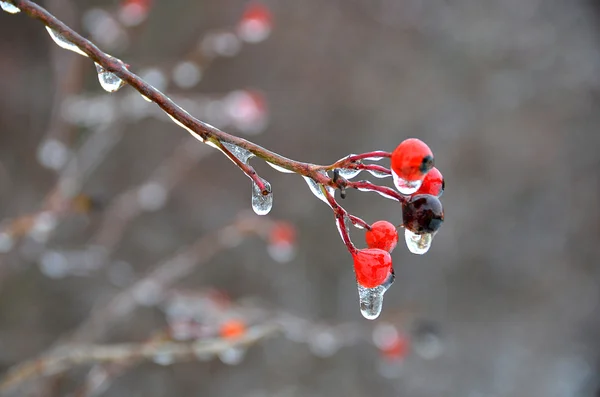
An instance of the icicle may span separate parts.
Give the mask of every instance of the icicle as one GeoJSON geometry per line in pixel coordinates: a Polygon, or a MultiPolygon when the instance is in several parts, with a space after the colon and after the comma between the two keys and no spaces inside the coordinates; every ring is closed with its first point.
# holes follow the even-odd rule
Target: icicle
{"type": "Polygon", "coordinates": [[[259,177],[259,178],[263,183],[268,194],[263,194],[263,192],[257,184],[253,180],[252,185],[252,207],[254,211],[257,215],[265,215],[269,213],[272,207],[273,203],[273,195],[270,183],[263,179],[259,177]]]}
{"type": "Polygon", "coordinates": [[[373,320],[379,316],[382,310],[384,294],[394,282],[394,276],[392,273],[384,283],[373,288],[367,288],[357,283],[359,295],[360,309],[361,313],[366,319],[373,320]]]}
{"type": "Polygon", "coordinates": [[[79,48],[79,47],[68,40],[62,35],[48,26],[45,26],[50,36],[55,42],[59,46],[64,49],[69,50],[84,56],[87,57],[89,56],[79,48]]]}
{"type": "Polygon", "coordinates": [[[101,86],[104,90],[110,93],[115,92],[125,85],[124,81],[113,73],[109,72],[96,62],[95,65],[98,74],[98,78],[101,86]]]}
{"type": "Polygon", "coordinates": [[[423,180],[414,180],[412,181],[406,180],[400,177],[392,170],[392,173],[394,184],[399,192],[404,195],[410,195],[416,192],[421,186],[423,180]]]}
{"type": "MultiPolygon", "coordinates": [[[[325,195],[321,189],[320,184],[319,184],[309,177],[303,176],[304,179],[308,185],[312,193],[318,198],[324,202],[329,206],[331,206],[325,195]]],[[[330,195],[334,196],[334,188],[327,186],[326,189],[330,195]]],[[[328,174],[324,171],[317,171],[325,176],[328,174]]]]}
{"type": "Polygon", "coordinates": [[[344,234],[342,233],[345,232],[346,236],[350,236],[349,226],[352,224],[349,217],[345,215],[343,217],[343,221],[345,230],[343,232],[341,223],[337,217],[336,219],[336,225],[342,241],[345,241],[344,234]]]}
{"type": "Polygon", "coordinates": [[[284,173],[295,173],[294,171],[290,170],[287,169],[273,163],[267,161],[267,164],[277,171],[284,173]]]}
{"type": "Polygon", "coordinates": [[[366,288],[358,284],[358,288],[360,304],[360,309],[361,313],[366,319],[373,320],[377,318],[380,314],[382,310],[384,293],[386,292],[387,288],[382,285],[372,288],[366,288]]]}
{"type": "Polygon", "coordinates": [[[369,169],[368,171],[369,173],[377,178],[386,178],[391,176],[392,175],[376,170],[369,169]]]}
{"type": "Polygon", "coordinates": [[[6,1],[0,1],[0,7],[5,11],[8,13],[13,14],[19,13],[21,10],[16,6],[6,1]]]}
{"type": "Polygon", "coordinates": [[[422,234],[417,234],[413,232],[408,229],[405,229],[405,240],[407,247],[411,253],[421,255],[425,254],[429,249],[431,245],[433,237],[433,234],[428,233],[422,234]]]}
{"type": "Polygon", "coordinates": [[[234,144],[233,144],[226,142],[222,142],[223,146],[228,150],[239,160],[244,164],[248,164],[249,159],[250,159],[256,156],[255,155],[249,151],[234,144]]]}

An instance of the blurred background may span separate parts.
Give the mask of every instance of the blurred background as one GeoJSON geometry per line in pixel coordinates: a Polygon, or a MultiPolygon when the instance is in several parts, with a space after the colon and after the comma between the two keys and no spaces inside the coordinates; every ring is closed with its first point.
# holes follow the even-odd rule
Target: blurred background
{"type": "MultiPolygon", "coordinates": [[[[361,318],[350,256],[339,238],[330,209],[312,195],[300,176],[281,174],[257,160],[252,164],[272,184],[275,198],[272,213],[258,220],[250,211],[250,181],[220,153],[196,141],[128,86],[111,95],[101,90],[92,62],[56,46],[40,23],[21,14],[0,13],[0,333],[0,371],[70,344],[149,343],[237,335],[275,320],[286,332],[242,348],[180,362],[165,356],[117,364],[79,365],[42,378],[43,364],[7,391],[7,395],[58,396],[322,396],[501,397],[598,396],[600,355],[599,281],[600,191],[599,3],[591,0],[510,0],[500,1],[346,0],[249,3],[241,0],[127,0],[123,1],[49,0],[42,3],[52,13],[115,56],[199,118],[291,158],[326,165],[350,153],[392,149],[406,137],[419,137],[429,144],[446,179],[445,222],[426,256],[411,255],[401,240],[393,255],[397,279],[386,295],[382,316],[373,322],[361,318]]],[[[375,194],[350,191],[343,205],[370,223],[383,218],[400,224],[400,206],[375,194]]],[[[354,241],[362,244],[363,231],[351,230],[354,241]]]]}

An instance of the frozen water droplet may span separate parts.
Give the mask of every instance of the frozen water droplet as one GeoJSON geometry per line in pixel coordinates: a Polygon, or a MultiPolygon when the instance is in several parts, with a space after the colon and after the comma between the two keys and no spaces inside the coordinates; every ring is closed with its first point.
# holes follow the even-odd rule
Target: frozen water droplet
{"type": "Polygon", "coordinates": [[[226,142],[222,142],[223,146],[227,149],[238,159],[242,162],[242,163],[247,164],[250,158],[254,157],[254,154],[247,150],[236,145],[226,142]]]}
{"type": "Polygon", "coordinates": [[[378,170],[370,170],[372,169],[368,170],[369,173],[377,178],[386,178],[391,176],[391,175],[384,172],[382,172],[378,170]]]}
{"type": "Polygon", "coordinates": [[[66,163],[70,154],[68,148],[61,142],[55,139],[46,139],[39,147],[37,153],[37,157],[40,164],[49,169],[58,170],[62,168],[66,163]]]}
{"type": "Polygon", "coordinates": [[[8,253],[13,247],[15,242],[13,237],[9,234],[5,232],[0,232],[0,253],[8,253]]]}
{"type": "MultiPolygon", "coordinates": [[[[318,198],[324,202],[329,206],[331,206],[325,195],[321,189],[321,185],[319,184],[309,177],[303,176],[304,179],[308,185],[312,193],[318,198]]],[[[334,189],[330,187],[326,187],[326,189],[329,193],[329,194],[333,196],[334,194],[334,189]]],[[[318,171],[324,175],[327,175],[325,171],[318,171]]]]}
{"type": "Polygon", "coordinates": [[[166,366],[173,364],[175,360],[173,354],[167,351],[158,351],[152,358],[153,362],[159,365],[166,366]]]}
{"type": "Polygon", "coordinates": [[[344,178],[349,180],[354,178],[359,175],[362,170],[358,169],[338,169],[338,175],[344,178]]]}
{"type": "Polygon", "coordinates": [[[202,74],[200,67],[196,63],[189,61],[184,61],[177,64],[173,70],[172,74],[173,80],[177,86],[181,88],[188,89],[194,87],[201,80],[202,74]]]}
{"type": "Polygon", "coordinates": [[[147,102],[151,103],[152,101],[151,99],[143,95],[140,96],[147,102]]]}
{"type": "Polygon", "coordinates": [[[42,243],[46,242],[50,234],[55,228],[57,225],[57,217],[53,213],[49,212],[42,212],[37,216],[31,229],[29,233],[32,238],[37,242],[42,243]]]}
{"type": "Polygon", "coordinates": [[[166,188],[161,184],[157,182],[149,182],[140,187],[137,194],[138,201],[141,208],[146,211],[156,211],[160,209],[164,206],[166,202],[168,197],[168,193],[166,188]]]}
{"type": "Polygon", "coordinates": [[[407,247],[411,253],[421,255],[425,254],[429,249],[431,245],[433,237],[433,234],[428,233],[422,234],[417,234],[408,229],[405,229],[405,240],[407,247]]]}
{"type": "Polygon", "coordinates": [[[87,57],[89,56],[84,52],[77,46],[68,40],[62,35],[48,26],[45,26],[50,36],[59,47],[69,50],[84,56],[87,57]]]}
{"type": "Polygon", "coordinates": [[[257,215],[265,215],[269,213],[272,207],[273,203],[273,195],[270,183],[265,180],[261,178],[259,179],[264,183],[266,192],[261,191],[258,185],[253,181],[252,184],[252,207],[254,211],[257,215]]]}
{"type": "Polygon", "coordinates": [[[231,365],[237,365],[241,363],[245,355],[246,351],[243,347],[232,347],[218,353],[219,358],[224,364],[231,365]]]}
{"type": "Polygon", "coordinates": [[[115,92],[121,88],[125,83],[125,82],[113,73],[106,71],[100,64],[94,63],[98,74],[98,78],[101,86],[104,90],[110,93],[115,92]]]}
{"type": "Polygon", "coordinates": [[[21,10],[13,4],[6,1],[0,1],[0,7],[5,11],[8,13],[13,14],[19,13],[21,10]]]}
{"type": "Polygon", "coordinates": [[[311,332],[308,338],[308,346],[310,351],[317,356],[322,357],[331,357],[337,352],[340,347],[340,336],[335,334],[334,330],[328,327],[316,328],[311,332]]]}
{"type": "Polygon", "coordinates": [[[267,161],[267,164],[273,168],[274,169],[280,172],[285,173],[294,173],[296,172],[287,169],[280,166],[267,161]]]}
{"type": "Polygon", "coordinates": [[[421,186],[423,180],[417,180],[411,181],[405,180],[401,178],[392,170],[391,174],[392,173],[394,184],[399,192],[404,195],[409,195],[415,193],[421,186]]]}
{"type": "Polygon", "coordinates": [[[372,288],[366,288],[358,284],[359,297],[360,303],[360,310],[362,314],[366,319],[373,320],[377,318],[380,314],[382,310],[383,302],[383,296],[387,289],[382,285],[372,288]]]}
{"type": "Polygon", "coordinates": [[[40,260],[40,269],[44,275],[50,278],[55,279],[63,278],[67,276],[69,272],[69,264],[67,259],[65,255],[59,252],[55,251],[48,251],[43,254],[40,260]]]}

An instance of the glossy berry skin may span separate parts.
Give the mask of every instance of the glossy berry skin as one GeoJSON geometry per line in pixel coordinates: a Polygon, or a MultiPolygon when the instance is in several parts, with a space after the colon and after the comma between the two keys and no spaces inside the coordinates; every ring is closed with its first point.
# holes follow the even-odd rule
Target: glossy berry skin
{"type": "Polygon", "coordinates": [[[439,229],[444,219],[444,214],[442,205],[438,198],[432,195],[426,194],[413,195],[407,202],[402,204],[403,218],[403,223],[404,227],[417,234],[433,233],[439,229]]]}
{"type": "Polygon", "coordinates": [[[371,230],[366,231],[365,237],[366,243],[369,248],[378,248],[391,253],[396,246],[398,241],[398,233],[395,226],[389,222],[384,220],[380,220],[371,225],[371,230]]]}
{"type": "Polygon", "coordinates": [[[443,176],[439,170],[434,166],[425,176],[420,187],[415,194],[428,194],[433,195],[437,197],[441,196],[445,188],[445,184],[443,176]]]}
{"type": "Polygon", "coordinates": [[[359,250],[353,254],[354,266],[357,282],[362,286],[366,288],[373,288],[382,284],[388,279],[392,272],[392,259],[388,251],[376,248],[369,248],[365,249],[359,250]]]}
{"type": "Polygon", "coordinates": [[[414,138],[410,138],[403,141],[393,152],[391,158],[391,166],[392,170],[398,177],[408,181],[422,180],[425,175],[434,167],[434,157],[430,148],[421,140],[414,138]]]}

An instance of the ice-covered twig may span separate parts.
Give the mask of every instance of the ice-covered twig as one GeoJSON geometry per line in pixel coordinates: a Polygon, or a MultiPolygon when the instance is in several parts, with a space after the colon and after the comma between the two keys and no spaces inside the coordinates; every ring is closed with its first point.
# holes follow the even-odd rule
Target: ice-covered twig
{"type": "Polygon", "coordinates": [[[269,323],[249,328],[247,332],[238,338],[219,338],[189,342],[168,342],[153,344],[128,343],[109,345],[91,345],[71,346],[67,349],[26,362],[15,368],[0,382],[0,391],[5,391],[25,381],[36,377],[54,375],[70,369],[76,366],[100,363],[122,362],[137,359],[153,360],[156,356],[168,356],[175,361],[189,361],[198,357],[214,355],[235,347],[248,347],[281,331],[281,325],[269,323]]]}

